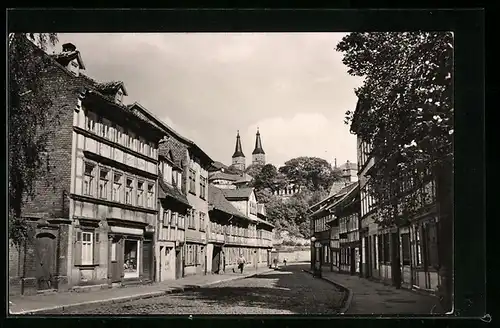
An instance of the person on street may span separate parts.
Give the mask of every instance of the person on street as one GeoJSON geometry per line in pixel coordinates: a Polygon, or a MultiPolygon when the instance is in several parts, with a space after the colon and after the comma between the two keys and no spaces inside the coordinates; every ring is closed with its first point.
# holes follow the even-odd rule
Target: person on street
{"type": "Polygon", "coordinates": [[[238,270],[239,268],[241,275],[243,272],[245,262],[246,263],[245,259],[241,253],[240,256],[237,262],[238,266],[238,270]]]}
{"type": "Polygon", "coordinates": [[[274,258],[273,260],[273,264],[274,268],[277,268],[278,264],[277,266],[278,262],[277,258],[274,258]]]}
{"type": "Polygon", "coordinates": [[[286,267],[287,261],[286,257],[285,259],[284,257],[283,262],[285,267],[286,267]]]}

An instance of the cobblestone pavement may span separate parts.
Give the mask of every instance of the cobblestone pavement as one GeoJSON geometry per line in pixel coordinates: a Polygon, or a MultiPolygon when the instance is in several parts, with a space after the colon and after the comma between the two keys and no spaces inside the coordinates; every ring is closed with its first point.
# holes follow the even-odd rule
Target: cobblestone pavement
{"type": "Polygon", "coordinates": [[[132,301],[121,303],[97,306],[98,305],[71,308],[63,312],[59,311],[51,311],[50,314],[106,314],[110,315],[147,314],[334,314],[341,305],[343,294],[332,284],[320,279],[314,278],[309,274],[301,271],[308,265],[290,265],[285,268],[248,278],[226,282],[188,292],[132,301]]]}

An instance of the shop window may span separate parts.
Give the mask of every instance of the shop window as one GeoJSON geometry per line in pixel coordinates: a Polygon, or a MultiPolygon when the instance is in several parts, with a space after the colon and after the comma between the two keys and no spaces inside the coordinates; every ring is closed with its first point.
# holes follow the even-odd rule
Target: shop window
{"type": "Polygon", "coordinates": [[[83,191],[84,195],[87,195],[92,196],[93,194],[93,185],[95,168],[96,168],[95,164],[90,163],[86,162],[85,164],[84,162],[84,174],[83,191]]]}
{"type": "Polygon", "coordinates": [[[114,173],[113,184],[113,201],[118,202],[120,201],[121,196],[122,176],[120,173],[114,173]]]}
{"type": "Polygon", "coordinates": [[[125,278],[130,277],[138,277],[138,247],[139,241],[135,240],[125,240],[124,245],[124,270],[125,278]]]}
{"type": "Polygon", "coordinates": [[[103,199],[107,199],[108,193],[108,186],[109,174],[110,174],[109,170],[105,169],[101,169],[100,171],[99,190],[99,197],[103,199]]]}
{"type": "Polygon", "coordinates": [[[410,234],[408,233],[403,233],[405,234],[401,234],[401,238],[402,258],[402,264],[405,265],[410,265],[411,259],[410,254],[410,234]]]}

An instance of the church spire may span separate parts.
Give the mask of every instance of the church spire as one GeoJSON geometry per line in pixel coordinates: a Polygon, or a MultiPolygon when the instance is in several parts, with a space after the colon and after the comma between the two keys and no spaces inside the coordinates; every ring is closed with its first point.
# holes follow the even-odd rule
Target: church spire
{"type": "Polygon", "coordinates": [[[255,147],[254,151],[252,153],[253,155],[258,154],[265,154],[264,149],[263,151],[262,144],[259,129],[257,128],[256,138],[255,147]]]}
{"type": "Polygon", "coordinates": [[[234,155],[233,153],[232,158],[241,157],[245,157],[245,155],[243,154],[240,137],[239,133],[239,129],[237,132],[237,136],[235,150],[234,155]]]}

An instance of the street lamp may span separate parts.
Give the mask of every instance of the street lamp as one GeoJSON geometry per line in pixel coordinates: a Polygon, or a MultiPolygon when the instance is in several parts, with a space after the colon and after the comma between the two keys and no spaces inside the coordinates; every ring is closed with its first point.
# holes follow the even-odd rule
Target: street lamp
{"type": "Polygon", "coordinates": [[[313,255],[314,253],[313,262],[314,263],[313,270],[313,275],[319,277],[321,277],[321,257],[319,254],[317,255],[318,252],[321,246],[321,245],[317,240],[315,236],[311,236],[311,244],[313,245],[314,249],[313,255]]]}
{"type": "Polygon", "coordinates": [[[316,238],[317,237],[313,236],[310,238],[311,242],[312,253],[311,256],[311,270],[313,271],[313,275],[314,275],[315,269],[315,253],[316,255],[315,244],[316,238]]]}

